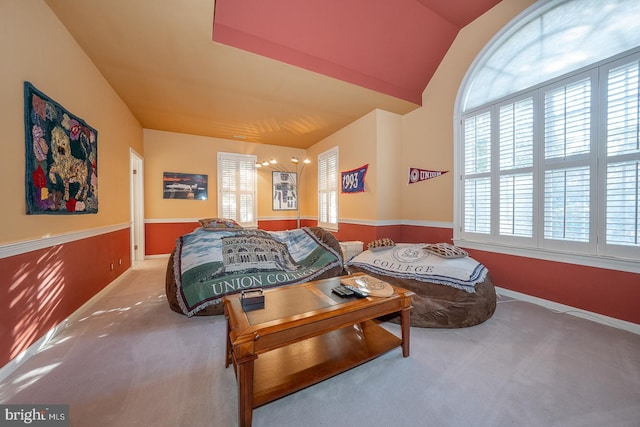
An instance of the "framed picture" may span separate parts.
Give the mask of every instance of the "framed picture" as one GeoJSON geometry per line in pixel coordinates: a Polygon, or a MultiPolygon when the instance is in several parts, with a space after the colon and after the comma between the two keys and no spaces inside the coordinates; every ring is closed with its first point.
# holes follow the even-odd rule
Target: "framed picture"
{"type": "Polygon", "coordinates": [[[163,174],[163,199],[179,199],[202,200],[207,200],[208,196],[208,175],[165,172],[163,174]]]}
{"type": "Polygon", "coordinates": [[[272,208],[274,211],[279,210],[297,210],[298,206],[297,185],[297,174],[294,172],[281,172],[273,171],[272,176],[273,193],[272,200],[272,208]]]}

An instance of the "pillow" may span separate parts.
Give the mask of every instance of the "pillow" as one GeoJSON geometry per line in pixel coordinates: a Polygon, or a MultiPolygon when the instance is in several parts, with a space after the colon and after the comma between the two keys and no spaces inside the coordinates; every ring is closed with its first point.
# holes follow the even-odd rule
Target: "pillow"
{"type": "Polygon", "coordinates": [[[205,219],[200,219],[199,222],[204,230],[210,231],[214,231],[231,230],[244,229],[236,221],[232,219],[218,218],[207,218],[205,219]]]}
{"type": "Polygon", "coordinates": [[[384,238],[376,240],[375,240],[371,242],[367,245],[367,249],[373,251],[381,250],[390,248],[396,246],[395,242],[392,239],[388,238],[384,238]]]}
{"type": "Polygon", "coordinates": [[[446,243],[438,243],[434,244],[428,244],[423,248],[428,252],[443,258],[460,258],[465,257],[469,255],[466,251],[453,245],[446,243]]]}

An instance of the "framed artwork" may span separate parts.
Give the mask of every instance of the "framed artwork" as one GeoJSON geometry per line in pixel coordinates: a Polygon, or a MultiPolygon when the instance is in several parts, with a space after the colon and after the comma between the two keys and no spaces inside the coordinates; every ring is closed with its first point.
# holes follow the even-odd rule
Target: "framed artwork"
{"type": "Polygon", "coordinates": [[[163,174],[163,199],[207,200],[208,196],[208,175],[165,172],[163,174]]]}
{"type": "Polygon", "coordinates": [[[298,210],[297,181],[297,174],[294,172],[284,172],[272,171],[272,178],[273,191],[272,200],[272,208],[274,211],[285,210],[298,210]]]}
{"type": "Polygon", "coordinates": [[[26,190],[27,214],[89,214],[98,212],[98,132],[84,121],[71,113],[55,101],[37,89],[30,82],[24,82],[24,116],[26,152],[26,190]]]}

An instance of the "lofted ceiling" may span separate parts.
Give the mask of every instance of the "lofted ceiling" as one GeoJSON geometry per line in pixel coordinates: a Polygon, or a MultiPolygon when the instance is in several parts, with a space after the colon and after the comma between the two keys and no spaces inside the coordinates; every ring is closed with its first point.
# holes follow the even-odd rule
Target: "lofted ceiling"
{"type": "Polygon", "coordinates": [[[460,29],[497,4],[500,0],[303,0],[135,0],[45,0],[144,128],[301,148],[306,148],[377,108],[404,115],[420,106],[423,91],[460,29]]]}

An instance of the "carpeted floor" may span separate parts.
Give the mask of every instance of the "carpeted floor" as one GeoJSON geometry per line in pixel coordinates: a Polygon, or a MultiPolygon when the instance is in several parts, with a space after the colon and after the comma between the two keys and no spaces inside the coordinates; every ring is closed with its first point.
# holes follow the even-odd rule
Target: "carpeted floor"
{"type": "MultiPolygon", "coordinates": [[[[403,358],[399,348],[357,368],[255,410],[253,426],[395,426],[488,426],[539,426],[640,427],[640,336],[635,334],[512,299],[500,298],[495,315],[482,325],[458,330],[411,329],[411,357],[403,358]]],[[[218,426],[237,426],[237,387],[232,368],[224,369],[225,327],[224,317],[185,317],[169,310],[164,294],[165,259],[143,261],[117,281],[78,314],[37,353],[0,381],[0,403],[69,404],[71,425],[92,427],[107,426],[218,426]]],[[[388,324],[386,328],[399,333],[398,325],[388,324]]]]}

